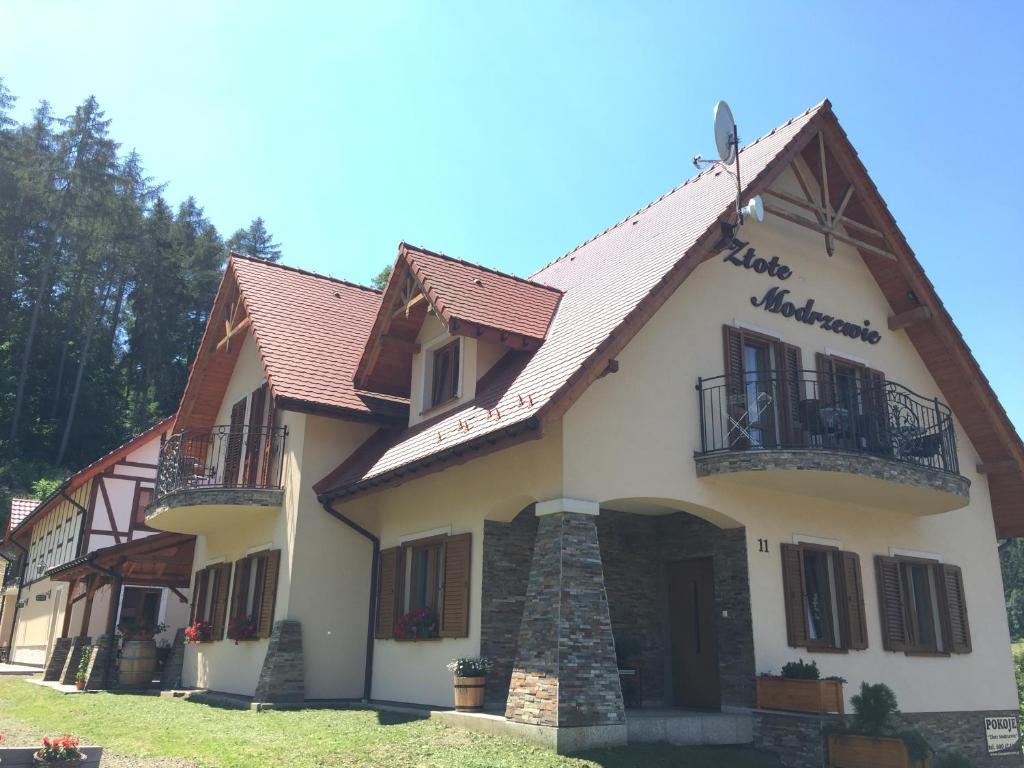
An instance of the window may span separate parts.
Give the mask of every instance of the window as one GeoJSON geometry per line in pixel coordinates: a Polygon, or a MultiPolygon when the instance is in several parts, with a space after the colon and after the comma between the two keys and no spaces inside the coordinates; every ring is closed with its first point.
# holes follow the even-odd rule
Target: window
{"type": "Polygon", "coordinates": [[[857,553],[841,551],[837,548],[810,544],[782,544],[783,582],[788,641],[791,646],[822,650],[859,650],[867,647],[867,637],[862,583],[859,559],[857,553]]]}
{"type": "Polygon", "coordinates": [[[426,609],[436,621],[437,633],[416,636],[468,637],[471,533],[426,538],[381,551],[377,595],[377,616],[375,638],[382,639],[410,637],[402,628],[409,616],[426,609]]]}
{"type": "Polygon", "coordinates": [[[152,626],[158,624],[162,593],[161,589],[151,589],[125,586],[123,593],[120,614],[120,623],[133,622],[152,626]]]}
{"type": "Polygon", "coordinates": [[[457,397],[458,393],[460,362],[460,340],[456,340],[432,352],[431,383],[432,381],[430,407],[435,407],[457,397]]]}
{"type": "Polygon", "coordinates": [[[134,521],[136,526],[145,526],[146,509],[153,499],[154,493],[154,489],[140,487],[137,492],[135,500],[134,521]]]}
{"type": "Polygon", "coordinates": [[[962,573],[959,567],[922,558],[876,556],[876,566],[884,648],[893,651],[903,651],[909,654],[929,654],[970,653],[971,644],[962,573]]]}
{"type": "Polygon", "coordinates": [[[196,572],[193,586],[191,623],[203,622],[211,625],[208,641],[222,640],[224,634],[228,595],[232,568],[231,563],[217,563],[196,572]]]}
{"type": "Polygon", "coordinates": [[[239,640],[269,638],[272,632],[279,570],[280,550],[266,550],[246,556],[235,563],[235,574],[231,602],[229,638],[239,640]]]}

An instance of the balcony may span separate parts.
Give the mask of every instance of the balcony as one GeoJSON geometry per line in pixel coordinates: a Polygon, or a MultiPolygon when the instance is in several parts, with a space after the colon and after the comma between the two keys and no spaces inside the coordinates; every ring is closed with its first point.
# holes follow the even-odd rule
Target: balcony
{"type": "Polygon", "coordinates": [[[951,410],[936,398],[926,398],[897,383],[859,371],[850,375],[826,375],[803,370],[780,373],[704,378],[698,380],[702,448],[696,457],[698,476],[822,498],[920,514],[934,514],[966,506],[969,498],[969,481],[960,475],[951,410]]]}
{"type": "Polygon", "coordinates": [[[272,516],[280,510],[283,500],[282,475],[286,428],[221,424],[205,430],[187,431],[172,435],[163,446],[160,455],[154,500],[147,510],[146,524],[159,530],[196,534],[252,523],[255,518],[272,516]]]}

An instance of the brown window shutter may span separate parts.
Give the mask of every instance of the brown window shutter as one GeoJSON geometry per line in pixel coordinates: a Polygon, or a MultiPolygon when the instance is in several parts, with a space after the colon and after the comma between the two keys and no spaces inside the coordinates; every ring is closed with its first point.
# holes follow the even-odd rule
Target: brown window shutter
{"type": "Polygon", "coordinates": [[[397,619],[397,611],[400,588],[399,564],[401,560],[401,547],[396,547],[382,550],[379,555],[379,571],[375,639],[389,639],[393,637],[395,623],[397,619]]]}
{"type": "Polygon", "coordinates": [[[808,645],[808,633],[806,619],[804,586],[802,568],[802,560],[799,546],[781,543],[780,548],[782,560],[783,586],[788,644],[793,647],[804,647],[808,645]]]}
{"type": "Polygon", "coordinates": [[[469,632],[470,573],[471,559],[471,534],[465,533],[448,537],[445,542],[444,551],[444,573],[443,602],[440,619],[440,636],[445,637],[467,637],[469,632]]]}
{"type": "Polygon", "coordinates": [[[259,590],[257,637],[262,638],[270,638],[273,629],[274,615],[280,565],[280,549],[258,554],[265,561],[263,584],[258,586],[259,590]]]}
{"type": "Polygon", "coordinates": [[[190,622],[193,623],[200,620],[204,614],[206,593],[209,574],[209,569],[205,568],[195,572],[192,596],[192,610],[190,622]]]}
{"type": "Polygon", "coordinates": [[[790,445],[799,445],[803,444],[800,411],[800,403],[804,398],[802,376],[802,357],[800,348],[790,344],[779,342],[777,348],[782,374],[780,378],[782,409],[781,415],[784,427],[779,436],[790,445]]]}
{"type": "MultiPolygon", "coordinates": [[[[266,416],[265,433],[262,462],[262,468],[260,480],[261,486],[266,487],[280,485],[281,479],[275,476],[277,463],[276,458],[281,447],[276,444],[274,438],[274,429],[276,417],[276,406],[273,398],[271,397],[266,416]]],[[[267,394],[269,395],[269,388],[267,394]]]]}
{"type": "Polygon", "coordinates": [[[241,614],[244,610],[244,597],[247,591],[248,577],[249,576],[250,558],[246,557],[236,561],[234,565],[234,574],[233,585],[231,593],[230,608],[228,616],[229,620],[241,614]]]}
{"type": "Polygon", "coordinates": [[[905,601],[899,562],[897,558],[876,555],[875,560],[879,594],[879,600],[883,647],[891,651],[906,651],[909,643],[905,601]]]}
{"type": "Polygon", "coordinates": [[[260,387],[252,392],[250,401],[248,427],[248,433],[246,441],[245,467],[244,472],[246,486],[255,486],[259,478],[259,471],[261,448],[261,436],[262,419],[266,400],[267,384],[265,383],[260,387]]]}
{"type": "Polygon", "coordinates": [[[215,641],[223,639],[225,630],[227,605],[232,567],[231,563],[224,563],[213,567],[214,588],[213,592],[212,633],[211,639],[215,641]]]}
{"type": "Polygon", "coordinates": [[[241,461],[246,403],[246,398],[242,398],[232,406],[230,417],[230,424],[225,447],[223,485],[228,486],[236,486],[239,482],[239,472],[241,461]]]}
{"type": "Polygon", "coordinates": [[[845,647],[854,650],[860,650],[868,648],[868,642],[862,577],[859,556],[853,552],[840,552],[842,585],[844,601],[846,630],[845,647]]]}
{"type": "Polygon", "coordinates": [[[831,357],[822,353],[816,353],[816,367],[818,375],[818,387],[817,398],[821,405],[830,405],[834,404],[836,398],[834,365],[831,357]]]}
{"type": "Polygon", "coordinates": [[[946,625],[948,645],[951,652],[959,654],[968,653],[972,651],[971,639],[963,583],[962,571],[958,566],[944,564],[937,567],[940,578],[940,583],[944,586],[945,604],[947,615],[946,625]]]}
{"type": "MultiPolygon", "coordinates": [[[[725,414],[728,418],[739,419],[746,410],[744,402],[743,347],[743,336],[741,330],[729,325],[723,325],[723,329],[725,364],[725,414]]],[[[740,430],[733,430],[730,442],[730,448],[742,449],[749,446],[749,441],[740,430]]]]}

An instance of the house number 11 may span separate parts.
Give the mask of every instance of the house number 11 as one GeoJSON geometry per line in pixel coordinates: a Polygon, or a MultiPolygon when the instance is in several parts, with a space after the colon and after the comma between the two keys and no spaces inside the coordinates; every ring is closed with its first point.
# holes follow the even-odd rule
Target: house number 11
{"type": "Polygon", "coordinates": [[[765,538],[759,538],[758,541],[759,548],[759,552],[764,553],[769,553],[768,540],[765,538]]]}

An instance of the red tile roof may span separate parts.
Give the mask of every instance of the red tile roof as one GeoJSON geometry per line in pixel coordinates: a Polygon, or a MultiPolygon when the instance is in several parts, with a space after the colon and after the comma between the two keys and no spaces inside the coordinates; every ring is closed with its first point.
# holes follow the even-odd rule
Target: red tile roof
{"type": "MultiPolygon", "coordinates": [[[[395,473],[408,471],[411,465],[471,446],[494,433],[531,429],[547,407],[585,371],[631,314],[656,292],[701,239],[717,228],[717,221],[732,209],[735,198],[734,177],[717,166],[690,180],[532,275],[531,282],[546,285],[564,292],[544,342],[511,381],[488,388],[472,402],[392,436],[387,445],[341,467],[314,487],[327,496],[348,494],[390,479],[395,473]]],[[[750,187],[803,129],[809,129],[816,116],[830,109],[825,101],[741,150],[744,176],[750,187]]]]}
{"type": "Polygon", "coordinates": [[[473,264],[403,243],[399,248],[408,261],[411,269],[446,324],[465,322],[488,327],[538,340],[544,340],[562,292],[552,287],[473,264]]]}
{"type": "Polygon", "coordinates": [[[14,528],[31,513],[40,502],[39,499],[16,497],[11,498],[11,506],[8,524],[8,531],[14,528]]]}
{"type": "Polygon", "coordinates": [[[245,307],[252,320],[252,329],[272,391],[276,397],[328,408],[366,414],[373,412],[378,404],[376,396],[357,392],[353,383],[355,369],[380,304],[380,293],[369,288],[286,266],[232,254],[229,268],[237,281],[245,307]]]}

